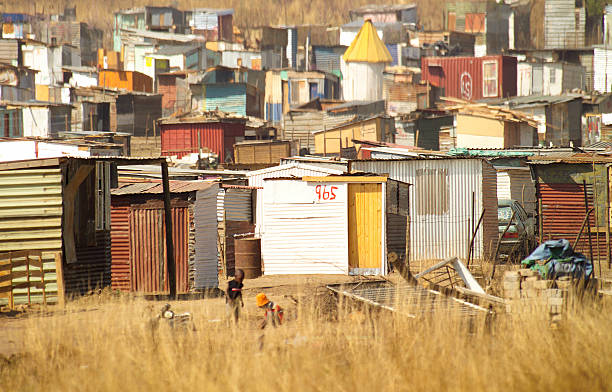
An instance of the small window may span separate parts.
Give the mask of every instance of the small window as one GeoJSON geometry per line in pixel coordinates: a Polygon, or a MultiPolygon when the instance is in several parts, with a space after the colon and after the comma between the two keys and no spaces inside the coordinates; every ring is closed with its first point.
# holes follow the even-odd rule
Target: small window
{"type": "Polygon", "coordinates": [[[483,97],[498,97],[498,66],[497,61],[483,61],[483,97]]]}
{"type": "Polygon", "coordinates": [[[553,68],[550,68],[550,74],[549,81],[552,85],[552,83],[556,83],[556,70],[553,66],[553,68]]]}
{"type": "Polygon", "coordinates": [[[95,220],[95,226],[97,231],[105,231],[110,230],[110,188],[111,166],[110,162],[96,162],[96,166],[95,189],[96,193],[95,220]]]}
{"type": "Polygon", "coordinates": [[[416,205],[416,212],[420,215],[442,215],[448,213],[450,202],[450,188],[448,180],[448,173],[447,169],[427,169],[417,169],[415,180],[414,189],[421,193],[414,198],[416,205]]]}

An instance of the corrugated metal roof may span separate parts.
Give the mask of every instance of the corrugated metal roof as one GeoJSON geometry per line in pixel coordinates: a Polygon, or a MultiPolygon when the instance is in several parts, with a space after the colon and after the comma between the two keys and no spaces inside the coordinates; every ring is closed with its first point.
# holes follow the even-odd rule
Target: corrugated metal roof
{"type": "Polygon", "coordinates": [[[183,45],[165,45],[160,47],[154,54],[168,56],[183,54],[187,53],[195,49],[202,48],[203,46],[199,44],[185,44],[183,45]]]}
{"type": "Polygon", "coordinates": [[[382,41],[379,37],[371,21],[366,20],[363,26],[343,56],[344,62],[358,62],[381,63],[391,63],[393,59],[382,41]]]}
{"type": "MultiPolygon", "coordinates": [[[[159,194],[163,193],[163,187],[161,183],[153,182],[149,183],[129,183],[121,185],[111,191],[111,194],[116,196],[121,195],[146,194],[159,194]]],[[[170,181],[170,193],[181,193],[198,191],[207,189],[215,184],[214,182],[204,181],[170,181]]]]}

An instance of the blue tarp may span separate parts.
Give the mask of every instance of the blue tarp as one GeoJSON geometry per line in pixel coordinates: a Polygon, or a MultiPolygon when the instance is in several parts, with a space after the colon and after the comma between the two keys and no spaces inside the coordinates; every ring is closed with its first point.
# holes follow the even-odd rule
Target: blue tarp
{"type": "Polygon", "coordinates": [[[542,277],[546,279],[554,279],[561,276],[570,276],[577,279],[583,278],[589,279],[593,271],[592,263],[583,254],[574,252],[568,240],[563,239],[558,240],[549,240],[539,246],[526,258],[522,262],[523,265],[539,272],[542,277]]]}

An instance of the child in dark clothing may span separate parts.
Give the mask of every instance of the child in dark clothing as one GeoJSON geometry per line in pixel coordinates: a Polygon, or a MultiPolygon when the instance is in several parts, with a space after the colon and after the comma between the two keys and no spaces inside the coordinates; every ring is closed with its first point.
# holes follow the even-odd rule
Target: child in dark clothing
{"type": "Polygon", "coordinates": [[[233,318],[235,323],[238,321],[240,314],[240,308],[244,306],[242,295],[243,282],[244,276],[244,271],[238,268],[235,272],[234,279],[228,282],[228,287],[226,293],[226,306],[228,318],[233,318]]]}

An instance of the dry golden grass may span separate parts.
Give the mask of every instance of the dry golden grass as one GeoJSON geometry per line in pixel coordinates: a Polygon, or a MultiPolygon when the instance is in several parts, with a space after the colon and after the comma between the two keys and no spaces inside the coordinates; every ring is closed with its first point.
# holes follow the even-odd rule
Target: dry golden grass
{"type": "Polygon", "coordinates": [[[76,5],[78,19],[90,23],[105,30],[108,35],[112,32],[113,12],[119,9],[147,5],[166,6],[170,5],[186,10],[200,7],[235,8],[235,21],[240,27],[281,24],[302,24],[309,23],[331,25],[337,25],[348,22],[348,10],[362,5],[374,3],[382,4],[389,3],[414,3],[418,4],[419,18],[427,29],[438,29],[442,27],[443,2],[416,0],[412,1],[360,0],[313,0],[309,1],[285,0],[211,0],[204,1],[188,0],[165,1],[161,0],[131,0],[75,1],[60,0],[54,1],[44,0],[40,1],[28,0],[5,0],[0,7],[3,12],[52,13],[61,13],[66,5],[76,5]]]}
{"type": "Polygon", "coordinates": [[[70,304],[66,313],[45,317],[34,316],[22,321],[23,327],[15,330],[9,338],[22,342],[22,353],[0,362],[1,391],[71,391],[232,390],[291,391],[314,390],[326,391],[449,390],[612,390],[612,315],[609,310],[586,307],[571,311],[558,327],[553,329],[545,318],[535,314],[509,316],[501,315],[487,322],[484,318],[459,319],[446,314],[419,320],[412,320],[388,313],[350,312],[343,307],[337,312],[321,301],[306,304],[298,309],[289,309],[291,319],[280,328],[266,330],[263,349],[258,348],[261,331],[256,328],[257,315],[251,298],[247,302],[247,318],[237,327],[230,327],[223,322],[224,306],[222,298],[174,303],[175,311],[193,311],[196,332],[161,327],[154,335],[147,320],[162,304],[124,297],[118,299],[84,300],[70,304]]]}

